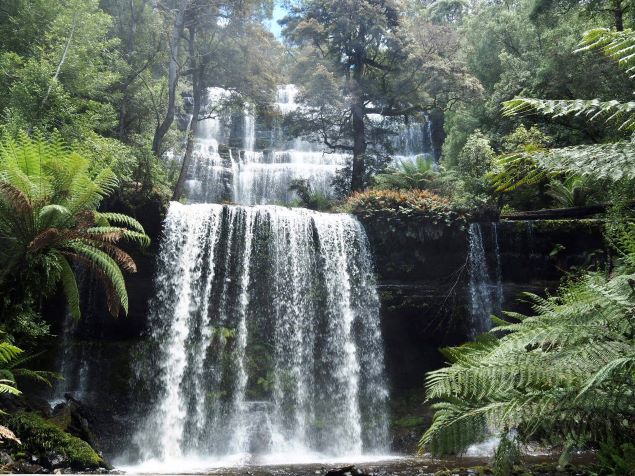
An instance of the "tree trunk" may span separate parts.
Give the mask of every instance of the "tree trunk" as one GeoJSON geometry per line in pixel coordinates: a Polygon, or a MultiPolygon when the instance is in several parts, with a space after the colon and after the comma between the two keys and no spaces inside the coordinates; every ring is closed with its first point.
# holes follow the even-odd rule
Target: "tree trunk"
{"type": "Polygon", "coordinates": [[[354,192],[364,190],[365,162],[365,154],[366,150],[364,116],[364,108],[363,104],[354,104],[352,108],[353,145],[353,158],[351,184],[351,190],[354,192]]]}
{"type": "Polygon", "coordinates": [[[615,3],[614,14],[615,27],[617,31],[623,31],[624,29],[623,18],[624,10],[620,1],[619,1],[615,3]]]}
{"type": "Polygon", "coordinates": [[[49,84],[47,91],[40,105],[40,109],[43,109],[49,97],[52,90],[54,84],[57,80],[60,74],[63,65],[66,59],[70,45],[72,41],[76,27],[77,21],[77,12],[73,17],[71,29],[69,35],[65,44],[61,58],[57,66],[53,77],[49,84]]]}
{"type": "Polygon", "coordinates": [[[191,121],[186,144],[186,148],[177,182],[175,186],[172,199],[179,201],[183,193],[184,185],[190,165],[193,151],[194,141],[198,131],[199,121],[199,116],[202,105],[204,90],[202,86],[202,69],[200,64],[198,63],[195,48],[195,41],[196,31],[194,26],[189,27],[189,37],[188,39],[190,60],[192,63],[193,108],[191,121]]]}
{"type": "MultiPolygon", "coordinates": [[[[132,80],[129,73],[123,82],[122,89],[123,94],[119,109],[119,122],[117,135],[120,140],[124,139],[126,132],[126,123],[128,107],[128,104],[130,100],[130,84],[132,80]]],[[[130,58],[134,51],[135,45],[135,36],[137,28],[137,19],[133,0],[130,0],[128,6],[130,10],[130,22],[126,42],[126,58],[130,58]]],[[[141,12],[145,8],[145,4],[143,4],[141,12]]]]}
{"type": "Polygon", "coordinates": [[[184,30],[185,12],[190,0],[180,0],[178,11],[177,9],[173,30],[170,41],[170,58],[168,70],[168,108],[164,118],[157,128],[154,136],[152,149],[156,156],[160,156],[162,142],[165,135],[171,126],[174,119],[175,112],[176,92],[179,75],[178,60],[180,49],[180,39],[184,30]]]}
{"type": "Polygon", "coordinates": [[[353,78],[353,88],[352,95],[353,99],[352,112],[353,146],[353,158],[351,184],[351,191],[356,192],[364,189],[365,166],[365,154],[367,146],[366,142],[364,118],[365,116],[365,108],[361,88],[361,82],[364,72],[363,54],[358,54],[354,65],[353,78]]]}

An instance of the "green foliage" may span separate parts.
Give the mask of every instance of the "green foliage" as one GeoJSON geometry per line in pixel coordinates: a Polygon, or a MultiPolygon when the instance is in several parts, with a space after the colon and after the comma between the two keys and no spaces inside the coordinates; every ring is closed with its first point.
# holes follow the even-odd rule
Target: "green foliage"
{"type": "MultiPolygon", "coordinates": [[[[57,285],[62,284],[73,317],[79,317],[79,295],[71,263],[89,268],[100,278],[105,288],[111,313],[117,316],[120,306],[127,312],[127,295],[121,268],[133,273],[136,269],[132,258],[116,245],[123,240],[133,241],[145,246],[150,243],[139,222],[125,215],[95,212],[101,201],[115,189],[117,181],[111,169],[104,168],[91,174],[88,161],[67,147],[57,134],[48,141],[40,135],[32,138],[22,133],[17,140],[5,138],[0,144],[0,287],[12,298],[4,302],[4,306],[31,302],[56,290],[57,285]]],[[[10,312],[5,306],[4,323],[10,322],[20,312],[10,312]]]]}
{"type": "Polygon", "coordinates": [[[317,190],[313,190],[309,182],[301,179],[296,179],[291,182],[289,186],[289,191],[295,192],[298,197],[298,205],[313,210],[322,211],[326,211],[332,208],[333,204],[333,199],[329,196],[317,190]]]}
{"type": "Polygon", "coordinates": [[[111,87],[120,77],[112,62],[112,57],[117,40],[107,35],[112,22],[110,16],[99,9],[98,0],[70,0],[66,2],[49,2],[37,0],[32,2],[20,1],[14,3],[15,8],[8,8],[8,16],[0,24],[0,62],[10,65],[10,74],[3,75],[3,86],[0,90],[0,103],[3,109],[3,117],[7,118],[13,132],[23,129],[34,128],[50,131],[57,128],[68,138],[81,136],[83,132],[95,130],[104,131],[116,124],[116,114],[113,106],[104,98],[110,98],[111,87]]]}
{"type": "Polygon", "coordinates": [[[6,418],[6,423],[24,443],[20,448],[37,455],[44,455],[48,452],[53,451],[58,452],[68,458],[71,468],[78,469],[97,468],[103,464],[103,460],[93,449],[89,444],[82,440],[65,432],[53,423],[49,422],[36,413],[19,412],[6,418]]]}
{"type": "Polygon", "coordinates": [[[598,453],[598,459],[601,465],[605,468],[609,468],[612,470],[611,474],[618,476],[633,476],[635,473],[635,445],[632,443],[625,443],[616,446],[609,443],[600,444],[600,449],[598,453]]]}
{"type": "Polygon", "coordinates": [[[587,205],[591,199],[592,189],[590,188],[588,179],[574,175],[570,175],[562,180],[554,179],[550,182],[546,193],[553,198],[556,206],[563,207],[571,207],[587,205]]]}
{"type": "Polygon", "coordinates": [[[403,190],[422,189],[436,191],[438,186],[435,182],[439,174],[434,168],[432,161],[424,156],[417,156],[414,162],[402,160],[396,167],[389,168],[388,170],[375,176],[374,180],[376,188],[398,190],[403,190]]]}
{"type": "MultiPolygon", "coordinates": [[[[615,182],[625,179],[630,180],[635,179],[635,166],[631,159],[635,151],[635,134],[629,138],[603,144],[583,145],[550,149],[539,149],[514,153],[500,158],[497,164],[499,169],[494,175],[493,179],[499,191],[508,191],[523,185],[532,185],[553,174],[565,173],[593,177],[597,179],[607,178],[615,182]]],[[[635,129],[635,102],[603,101],[598,99],[590,100],[551,100],[524,98],[516,98],[503,104],[504,115],[513,116],[533,112],[549,116],[555,119],[568,116],[585,117],[589,122],[603,117],[606,124],[617,123],[617,131],[627,131],[632,133],[635,129]]],[[[602,49],[603,53],[616,60],[628,71],[632,71],[631,57],[630,52],[635,41],[635,32],[630,30],[617,33],[600,29],[586,33],[582,42],[581,50],[602,49]]]]}
{"type": "Polygon", "coordinates": [[[499,433],[515,428],[520,443],[539,441],[548,444],[558,444],[566,441],[579,448],[589,443],[628,442],[634,438],[635,411],[632,381],[635,371],[635,337],[633,333],[634,305],[632,251],[635,240],[635,224],[625,225],[627,232],[623,237],[627,257],[620,268],[610,277],[598,272],[590,273],[564,284],[556,295],[543,298],[529,293],[525,295],[535,315],[505,312],[506,320],[495,318],[496,328],[476,341],[443,351],[451,365],[428,374],[427,393],[436,411],[432,425],[421,438],[421,445],[436,453],[459,452],[484,437],[487,428],[499,433]]]}
{"type": "MultiPolygon", "coordinates": [[[[509,120],[502,118],[500,112],[501,103],[519,96],[571,99],[580,98],[616,99],[621,102],[632,101],[632,87],[619,72],[619,66],[608,59],[589,54],[571,54],[579,46],[580,33],[606,23],[612,15],[607,8],[601,18],[588,15],[586,7],[590,2],[559,0],[541,2],[551,7],[566,4],[560,8],[549,9],[537,18],[532,13],[538,0],[521,0],[516,2],[477,2],[457,26],[462,42],[460,47],[472,73],[479,79],[485,92],[482,100],[463,102],[447,114],[444,128],[448,135],[443,147],[443,160],[448,166],[454,163],[469,134],[478,128],[489,138],[494,151],[510,153],[503,139],[521,124],[528,122],[524,116],[509,120]]],[[[581,118],[568,116],[549,122],[537,118],[539,129],[550,136],[549,146],[562,147],[591,142],[603,142],[617,138],[615,131],[600,127],[602,122],[586,123],[581,118]]]]}
{"type": "Polygon", "coordinates": [[[404,190],[400,191],[386,190],[367,190],[369,191],[354,193],[342,206],[340,210],[366,218],[396,220],[418,218],[428,219],[431,223],[451,226],[457,223],[462,224],[465,217],[454,211],[448,200],[425,190],[404,190]]]}
{"type": "Polygon", "coordinates": [[[470,179],[480,179],[491,169],[494,156],[495,155],[489,140],[481,131],[477,130],[473,134],[469,136],[465,145],[460,152],[454,168],[463,176],[470,179]]]}

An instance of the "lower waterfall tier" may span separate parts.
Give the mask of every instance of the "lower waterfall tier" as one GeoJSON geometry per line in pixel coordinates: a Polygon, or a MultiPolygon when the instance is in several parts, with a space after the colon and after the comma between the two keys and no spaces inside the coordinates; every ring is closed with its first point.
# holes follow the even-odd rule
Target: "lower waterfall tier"
{"type": "Polygon", "coordinates": [[[184,205],[172,202],[165,223],[150,319],[150,348],[138,371],[154,398],[136,438],[142,460],[173,461],[185,455],[211,456],[317,453],[336,457],[385,452],[387,448],[387,389],[384,372],[383,344],[379,324],[379,300],[375,289],[370,253],[363,228],[353,216],[271,206],[246,207],[208,204],[184,205]]]}

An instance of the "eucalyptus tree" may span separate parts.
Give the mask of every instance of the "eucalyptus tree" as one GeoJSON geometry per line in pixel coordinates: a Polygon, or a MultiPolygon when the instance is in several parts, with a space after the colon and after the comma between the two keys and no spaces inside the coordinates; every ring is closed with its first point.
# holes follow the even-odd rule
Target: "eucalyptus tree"
{"type": "Polygon", "coordinates": [[[412,117],[435,108],[444,108],[464,95],[471,95],[479,88],[455,57],[450,45],[456,41],[451,32],[430,24],[415,22],[407,18],[407,5],[399,0],[306,0],[291,6],[289,14],[283,21],[285,38],[308,51],[314,65],[304,88],[304,117],[298,119],[307,132],[318,135],[325,145],[335,150],[346,151],[352,154],[350,190],[363,189],[367,181],[368,146],[381,148],[386,145],[389,133],[381,122],[381,118],[412,117]],[[325,97],[323,89],[330,89],[330,95],[325,97]],[[329,82],[323,86],[319,85],[324,80],[329,82]]]}
{"type": "Polygon", "coordinates": [[[59,129],[69,138],[78,138],[88,131],[109,132],[116,125],[116,112],[112,105],[112,88],[120,78],[116,65],[116,51],[117,39],[110,36],[111,17],[99,8],[98,0],[67,0],[63,2],[51,2],[43,0],[14,0],[3,5],[0,21],[0,66],[5,73],[0,79],[0,100],[3,122],[10,125],[14,130],[38,128],[45,130],[59,129]]]}

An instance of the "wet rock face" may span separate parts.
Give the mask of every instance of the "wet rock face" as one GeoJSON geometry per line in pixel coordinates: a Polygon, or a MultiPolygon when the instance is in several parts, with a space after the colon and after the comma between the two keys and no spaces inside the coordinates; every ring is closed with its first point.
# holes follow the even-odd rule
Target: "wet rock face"
{"type": "MultiPolygon", "coordinates": [[[[446,346],[457,345],[468,339],[473,321],[472,296],[470,292],[469,227],[449,227],[414,220],[397,224],[373,220],[363,221],[374,256],[380,298],[382,305],[382,329],[385,348],[386,366],[391,388],[393,449],[409,453],[416,451],[418,438],[429,424],[431,416],[423,402],[426,398],[423,386],[425,373],[443,366],[444,359],[437,349],[446,346]]],[[[500,295],[496,307],[521,312],[530,312],[517,300],[521,292],[543,293],[558,286],[563,273],[577,267],[586,267],[606,260],[606,247],[602,238],[602,224],[591,220],[482,223],[478,225],[482,235],[483,258],[500,295]]]]}

